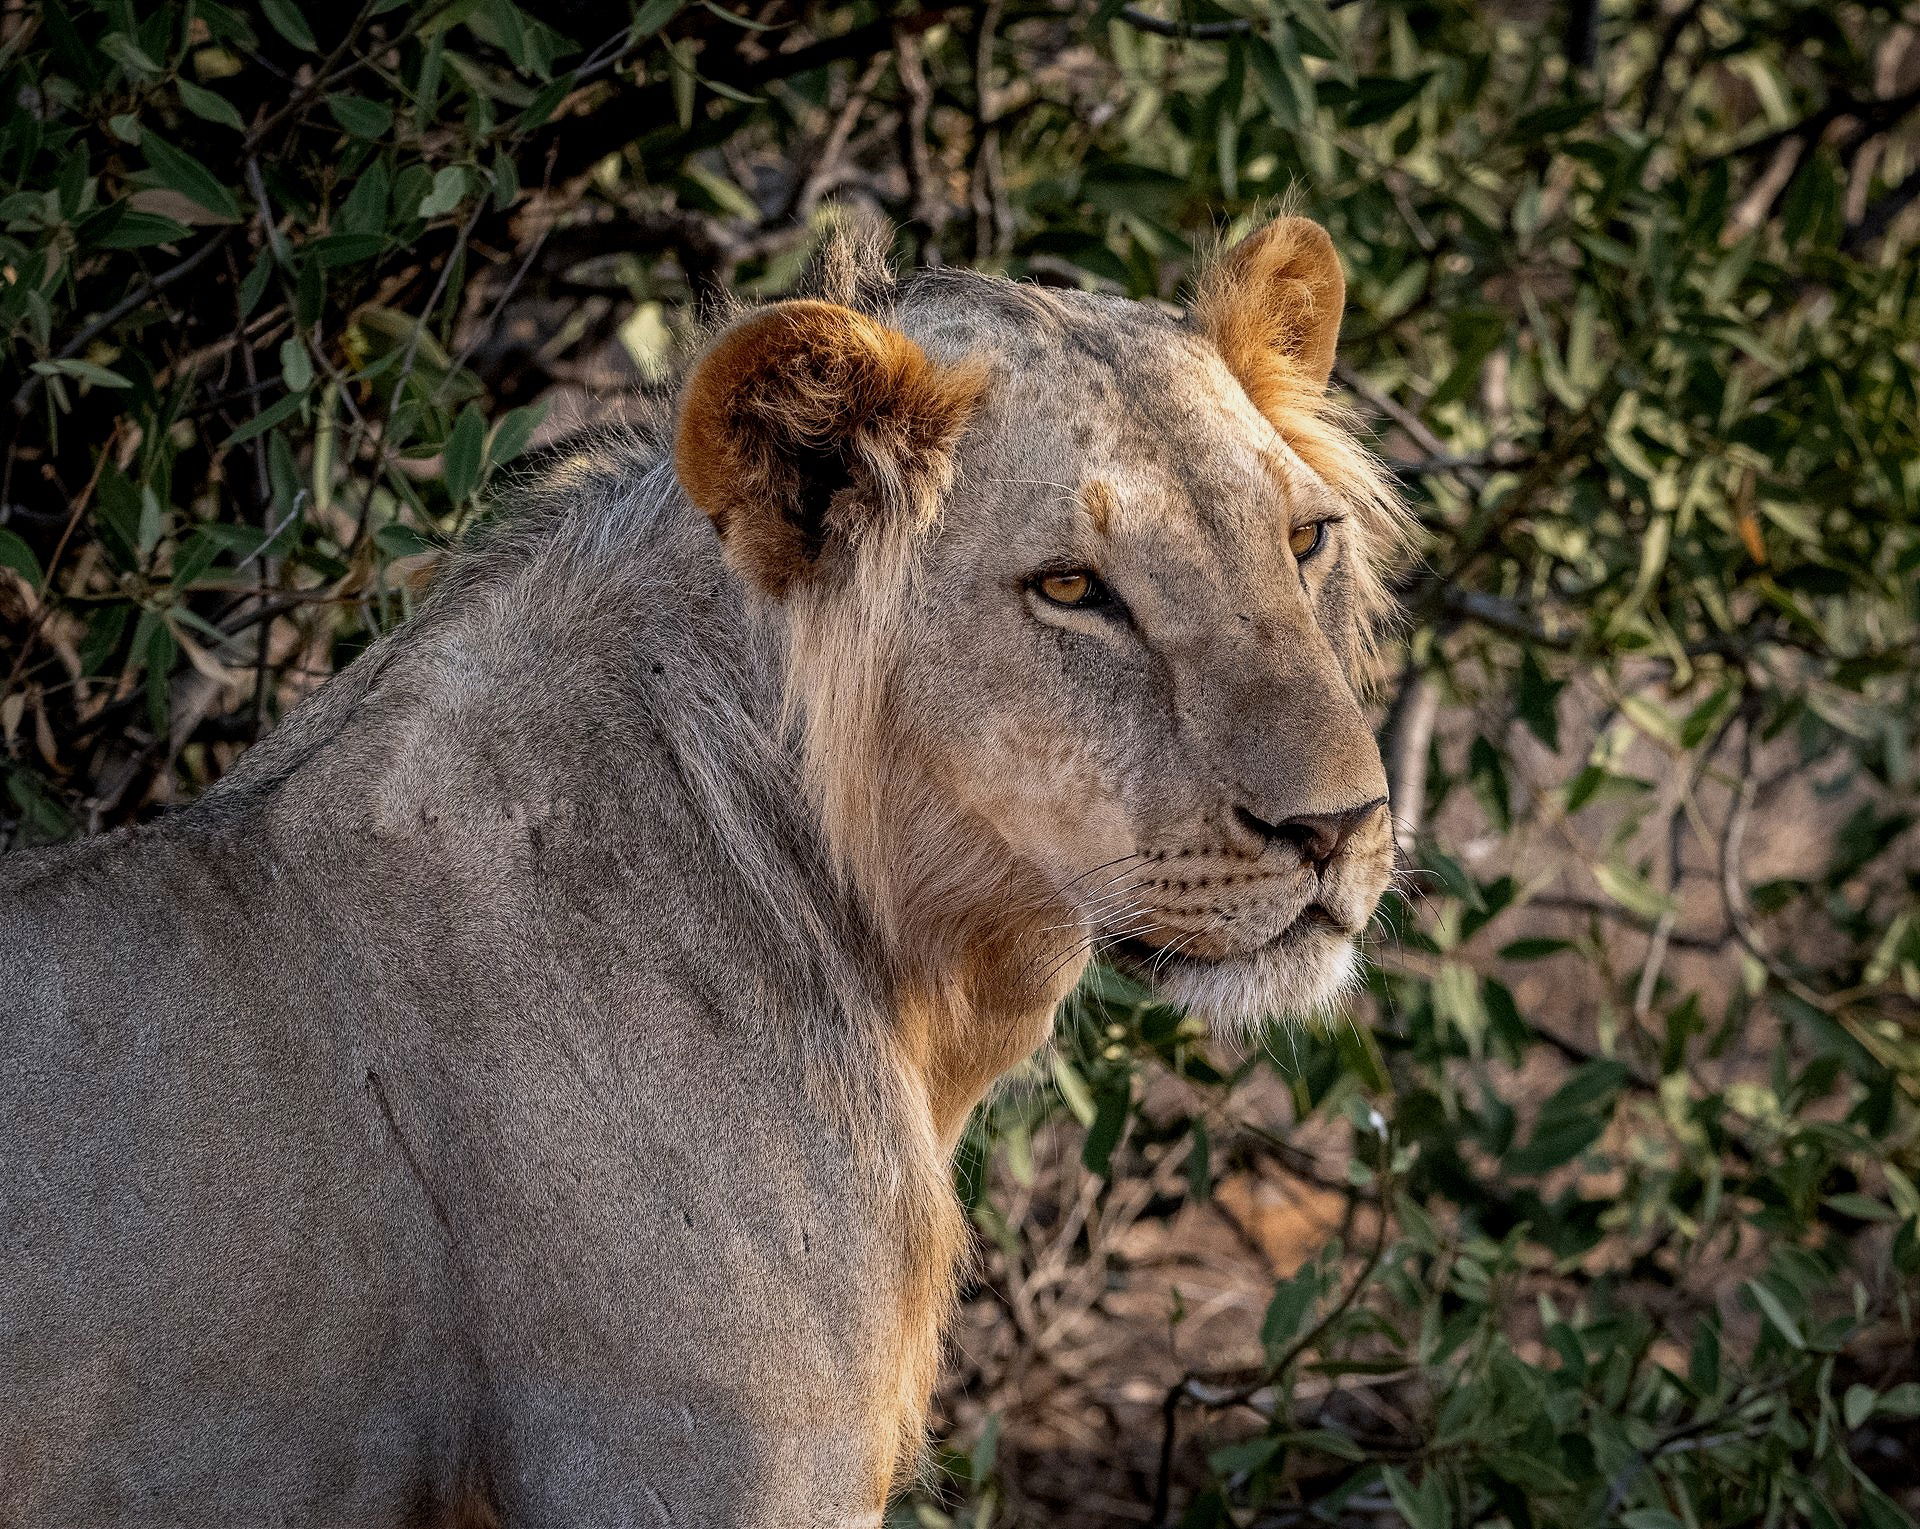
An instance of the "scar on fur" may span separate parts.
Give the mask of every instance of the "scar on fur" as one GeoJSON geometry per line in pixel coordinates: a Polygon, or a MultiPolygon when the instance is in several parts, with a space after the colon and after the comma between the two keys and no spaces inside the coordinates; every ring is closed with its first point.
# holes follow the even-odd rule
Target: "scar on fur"
{"type": "Polygon", "coordinates": [[[1097,531],[1104,534],[1108,531],[1111,517],[1116,507],[1116,499],[1113,489],[1105,480],[1091,479],[1083,486],[1080,497],[1082,507],[1088,515],[1097,531]]]}

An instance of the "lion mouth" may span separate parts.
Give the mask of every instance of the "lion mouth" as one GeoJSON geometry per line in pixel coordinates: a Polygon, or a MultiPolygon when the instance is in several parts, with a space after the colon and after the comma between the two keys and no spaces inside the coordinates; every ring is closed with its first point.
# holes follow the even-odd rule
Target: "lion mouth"
{"type": "Polygon", "coordinates": [[[1184,949],[1180,935],[1159,946],[1140,936],[1125,936],[1106,945],[1107,958],[1133,970],[1150,968],[1161,973],[1174,966],[1205,969],[1248,962],[1271,953],[1290,953],[1319,937],[1352,938],[1354,933],[1330,910],[1317,901],[1309,904],[1289,923],[1260,946],[1215,955],[1184,949]]]}
{"type": "Polygon", "coordinates": [[[1329,1014],[1342,993],[1353,988],[1358,970],[1357,932],[1329,908],[1317,903],[1308,905],[1274,936],[1255,948],[1193,951],[1178,934],[1159,946],[1135,934],[1115,939],[1106,947],[1106,959],[1125,976],[1151,990],[1160,999],[1200,1019],[1223,1035],[1250,1035],[1271,1020],[1329,1014]]]}

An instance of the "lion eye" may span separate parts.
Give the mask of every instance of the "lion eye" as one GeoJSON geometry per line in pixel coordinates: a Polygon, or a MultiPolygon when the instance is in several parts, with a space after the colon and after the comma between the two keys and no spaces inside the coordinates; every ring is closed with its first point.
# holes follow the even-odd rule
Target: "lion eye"
{"type": "Polygon", "coordinates": [[[1070,570],[1043,575],[1035,581],[1034,587],[1044,599],[1055,605],[1071,608],[1095,606],[1105,603],[1105,588],[1094,574],[1085,570],[1070,570]]]}
{"type": "Polygon", "coordinates": [[[1289,535],[1289,548],[1296,560],[1303,562],[1317,553],[1323,547],[1326,537],[1327,521],[1319,521],[1295,526],[1289,535]]]}

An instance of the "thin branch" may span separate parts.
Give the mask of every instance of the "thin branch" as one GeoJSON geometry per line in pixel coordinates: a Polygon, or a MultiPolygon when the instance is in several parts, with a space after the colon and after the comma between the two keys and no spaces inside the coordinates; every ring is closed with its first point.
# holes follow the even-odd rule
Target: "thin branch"
{"type": "Polygon", "coordinates": [[[1372,408],[1402,430],[1420,449],[1428,454],[1427,462],[1439,466],[1443,465],[1476,493],[1485,490],[1487,478],[1477,465],[1458,457],[1444,441],[1414,413],[1382,391],[1347,363],[1341,361],[1335,369],[1341,384],[1357,394],[1372,408]]]}
{"type": "Polygon", "coordinates": [[[1387,770],[1389,799],[1397,850],[1403,862],[1410,862],[1423,828],[1429,754],[1439,707],[1439,688],[1431,675],[1415,662],[1409,662],[1387,719],[1383,751],[1387,770]]]}
{"type": "MultiPolygon", "coordinates": [[[[139,286],[84,327],[55,354],[54,359],[68,359],[78,354],[108,329],[149,301],[161,291],[193,272],[223,246],[233,228],[217,231],[203,246],[173,266],[139,286]]],[[[30,374],[11,400],[16,415],[24,415],[45,377],[36,372],[30,374]]]]}
{"type": "Polygon", "coordinates": [[[1862,99],[1843,91],[1798,121],[1728,150],[1720,160],[1765,158],[1784,145],[1798,142],[1802,151],[1823,136],[1827,129],[1842,119],[1853,119],[1857,125],[1849,141],[1856,146],[1867,137],[1896,125],[1901,118],[1920,104],[1920,85],[1890,97],[1862,99]]]}
{"type": "MultiPolygon", "coordinates": [[[[1134,5],[1125,5],[1118,10],[1117,17],[1136,29],[1160,36],[1188,40],[1209,41],[1248,36],[1256,30],[1257,23],[1247,18],[1195,23],[1158,17],[1134,5]]],[[[1342,9],[1356,0],[1329,0],[1327,7],[1329,11],[1342,9]]]]}
{"type": "Polygon", "coordinates": [[[1843,252],[1857,256],[1887,231],[1893,222],[1920,197],[1920,167],[1909,173],[1901,182],[1870,203],[1860,220],[1846,230],[1840,245],[1843,252]]]}

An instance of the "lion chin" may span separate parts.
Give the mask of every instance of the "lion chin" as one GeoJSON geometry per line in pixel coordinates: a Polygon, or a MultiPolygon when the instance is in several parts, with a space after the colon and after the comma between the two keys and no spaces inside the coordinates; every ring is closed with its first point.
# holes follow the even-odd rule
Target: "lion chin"
{"type": "Polygon", "coordinates": [[[1360,964],[1353,937],[1325,927],[1296,924],[1262,949],[1213,959],[1169,953],[1122,941],[1107,952],[1108,962],[1167,1002],[1200,1019],[1223,1038],[1248,1039],[1272,1023],[1307,1022],[1329,1018],[1341,999],[1359,986],[1360,964]]]}

